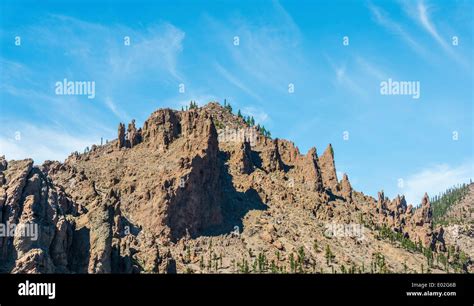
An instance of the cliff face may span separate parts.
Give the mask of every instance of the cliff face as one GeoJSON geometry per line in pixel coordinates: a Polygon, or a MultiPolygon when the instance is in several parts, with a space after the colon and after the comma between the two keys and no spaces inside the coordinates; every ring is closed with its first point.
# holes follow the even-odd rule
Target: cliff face
{"type": "Polygon", "coordinates": [[[0,268],[3,272],[26,273],[58,273],[221,272],[240,272],[254,260],[257,252],[265,257],[262,272],[291,272],[290,258],[302,248],[306,254],[301,269],[310,269],[314,272],[331,272],[335,266],[326,262],[322,248],[331,247],[339,264],[368,267],[376,250],[386,250],[391,271],[402,271],[405,263],[415,272],[423,260],[423,254],[410,256],[407,251],[379,240],[370,226],[385,227],[438,253],[446,250],[441,232],[433,229],[429,199],[425,195],[420,208],[414,209],[400,196],[391,201],[380,192],[378,200],[353,190],[347,174],[338,182],[333,151],[331,144],[319,158],[315,147],[302,156],[291,141],[267,138],[215,102],[204,107],[187,111],[163,109],[153,112],[141,128],[136,128],[134,120],[127,125],[120,123],[116,140],[103,146],[93,146],[91,151],[84,154],[72,153],[64,163],[48,161],[41,166],[34,166],[32,160],[12,161],[0,160],[0,219],[3,224],[33,224],[38,226],[38,239],[34,240],[27,237],[0,237],[0,268]],[[362,224],[367,231],[362,238],[347,234],[335,239],[327,236],[328,225],[362,224]]]}

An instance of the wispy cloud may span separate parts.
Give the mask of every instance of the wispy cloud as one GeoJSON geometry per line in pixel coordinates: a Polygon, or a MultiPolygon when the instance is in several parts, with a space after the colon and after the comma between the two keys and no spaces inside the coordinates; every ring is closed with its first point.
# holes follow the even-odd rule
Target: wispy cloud
{"type": "Polygon", "coordinates": [[[466,64],[464,59],[462,59],[459,55],[455,53],[452,46],[445,41],[439,33],[435,25],[430,17],[429,11],[429,7],[427,7],[423,1],[419,1],[416,7],[417,17],[419,22],[422,26],[448,55],[455,60],[464,65],[466,64]]]}
{"type": "Polygon", "coordinates": [[[219,74],[223,76],[225,79],[238,88],[253,98],[258,101],[262,101],[262,99],[253,91],[246,86],[242,81],[238,79],[218,63],[215,63],[215,67],[219,74]]]}
{"type": "Polygon", "coordinates": [[[301,35],[298,27],[290,15],[279,2],[275,1],[269,9],[273,12],[267,18],[248,20],[241,18],[234,18],[225,23],[209,16],[205,18],[209,29],[226,49],[229,56],[229,63],[239,69],[234,69],[231,76],[220,69],[234,85],[239,86],[248,93],[251,92],[254,96],[258,96],[260,92],[269,87],[276,92],[288,93],[288,83],[296,83],[310,73],[307,69],[299,69],[303,67],[307,68],[304,58],[300,49],[301,35]],[[252,88],[242,85],[241,78],[253,83],[252,88]],[[240,39],[237,46],[232,43],[232,39],[236,36],[240,39]]]}
{"type": "Polygon", "coordinates": [[[373,77],[379,80],[387,79],[388,78],[390,74],[389,74],[384,70],[360,56],[356,56],[356,61],[359,66],[362,70],[364,72],[372,77],[373,77]]]}
{"type": "Polygon", "coordinates": [[[129,120],[130,116],[126,113],[118,109],[116,105],[112,99],[110,97],[106,97],[105,99],[105,103],[108,108],[120,119],[125,122],[129,120]]]}
{"type": "MultiPolygon", "coordinates": [[[[123,121],[131,119],[128,113],[133,107],[134,116],[138,116],[136,109],[149,110],[143,105],[150,101],[156,100],[154,91],[147,88],[172,87],[185,80],[178,67],[179,57],[182,51],[185,32],[167,22],[160,22],[144,27],[138,24],[136,28],[119,25],[106,25],[61,15],[45,15],[41,23],[26,24],[21,32],[26,36],[42,38],[29,41],[28,51],[41,54],[45,61],[34,61],[27,65],[8,58],[3,53],[0,59],[2,67],[0,90],[1,108],[18,109],[15,120],[12,124],[25,135],[37,135],[37,139],[43,139],[54,132],[50,129],[41,128],[32,117],[44,118],[41,124],[49,124],[56,129],[57,138],[64,139],[68,144],[48,152],[46,145],[38,141],[38,150],[32,145],[25,149],[26,140],[20,144],[12,142],[3,136],[2,143],[11,158],[23,158],[28,150],[40,160],[47,158],[45,153],[52,153],[50,157],[56,159],[65,158],[70,152],[69,148],[83,147],[86,143],[78,134],[79,146],[66,136],[74,132],[82,131],[82,135],[110,135],[110,124],[116,122],[116,117],[123,121]],[[92,81],[96,82],[96,99],[87,101],[78,96],[57,96],[54,92],[54,83],[63,79],[92,81]],[[130,45],[126,46],[123,41],[125,36],[130,37],[130,45]],[[43,131],[48,134],[43,137],[39,134],[43,131]],[[23,133],[23,129],[28,129],[27,134],[23,133]]],[[[1,123],[7,119],[0,113],[1,123]]],[[[150,109],[155,107],[154,102],[150,102],[150,109]]]]}
{"type": "Polygon", "coordinates": [[[85,137],[80,135],[72,135],[60,129],[49,127],[37,126],[29,124],[16,125],[17,131],[9,129],[4,131],[0,134],[0,151],[2,155],[5,155],[8,160],[13,159],[19,159],[32,158],[36,164],[40,164],[47,160],[57,160],[62,161],[72,152],[77,151],[82,152],[88,146],[100,143],[100,136],[90,136],[85,137]],[[19,131],[19,139],[14,138],[19,131]]]}
{"type": "Polygon", "coordinates": [[[385,11],[378,7],[372,4],[369,4],[369,8],[376,22],[394,34],[398,36],[403,40],[416,52],[420,55],[425,56],[427,53],[424,47],[417,42],[417,40],[398,23],[391,19],[385,11]]]}
{"type": "Polygon", "coordinates": [[[144,31],[140,31],[124,27],[116,28],[112,28],[107,31],[110,36],[117,35],[118,32],[125,33],[130,39],[130,48],[125,48],[122,46],[115,46],[111,48],[108,54],[108,61],[111,66],[113,72],[126,76],[130,74],[143,73],[165,73],[172,77],[175,81],[183,81],[184,79],[177,67],[178,55],[183,51],[183,41],[185,37],[185,33],[176,27],[168,23],[151,26],[144,31]]]}
{"type": "Polygon", "coordinates": [[[153,71],[165,73],[176,80],[183,79],[177,68],[177,58],[183,48],[182,44],[186,33],[168,22],[159,22],[144,28],[136,28],[120,25],[104,25],[64,15],[49,15],[42,24],[29,26],[25,32],[43,38],[36,43],[40,46],[55,50],[60,54],[71,59],[74,67],[81,67],[80,71],[84,71],[95,77],[107,75],[116,78],[126,76],[130,73],[140,73],[153,71]],[[125,37],[129,38],[130,45],[125,46],[124,41],[125,37]]]}
{"type": "Polygon", "coordinates": [[[335,86],[341,86],[346,89],[353,93],[354,93],[363,98],[364,98],[368,95],[363,88],[358,82],[354,80],[354,78],[349,75],[346,70],[346,64],[335,64],[331,58],[327,56],[327,59],[333,70],[335,78],[335,86]]]}
{"type": "MultiPolygon", "coordinates": [[[[104,125],[102,121],[95,119],[88,111],[86,107],[78,107],[81,103],[75,96],[69,97],[63,97],[54,95],[46,91],[28,87],[29,83],[25,80],[24,87],[19,87],[6,83],[0,84],[0,95],[7,95],[13,97],[17,103],[13,105],[18,108],[18,101],[26,101],[28,108],[34,111],[38,116],[47,118],[42,123],[50,123],[54,124],[60,121],[66,120],[70,128],[75,128],[84,132],[84,133],[101,131],[104,134],[110,133],[110,129],[104,125]],[[30,103],[34,101],[37,103],[30,103]]],[[[31,124],[26,119],[22,120],[18,119],[12,122],[7,122],[8,118],[2,117],[0,112],[0,118],[5,126],[18,126],[31,124]]],[[[6,103],[0,103],[1,108],[6,107],[6,103]]],[[[25,114],[30,115],[27,111],[25,114]]]]}
{"type": "MultiPolygon", "coordinates": [[[[123,89],[125,82],[129,87],[141,81],[165,84],[183,82],[184,78],[178,68],[178,58],[183,48],[184,32],[170,23],[162,22],[138,29],[120,25],[111,25],[105,26],[100,24],[62,15],[48,15],[43,23],[29,26],[24,29],[25,34],[42,38],[33,42],[31,47],[40,50],[47,50],[49,56],[59,57],[58,62],[67,60],[68,64],[67,68],[54,65],[48,66],[50,73],[46,75],[46,79],[54,75],[57,78],[67,77],[71,79],[77,78],[93,80],[98,84],[98,95],[107,104],[105,97],[114,98],[116,92],[123,89]],[[130,46],[124,44],[125,37],[129,38],[130,46]]],[[[31,75],[31,79],[45,79],[45,75],[31,75]]],[[[51,89],[43,87],[45,92],[51,89]]],[[[13,68],[20,69],[13,65],[9,65],[13,68]]],[[[55,78],[47,81],[54,82],[55,78]]]]}
{"type": "Polygon", "coordinates": [[[242,109],[242,114],[247,116],[251,116],[255,118],[256,123],[260,124],[267,123],[269,120],[270,119],[268,114],[262,109],[255,107],[251,106],[247,106],[243,108],[242,109]]]}
{"type": "Polygon", "coordinates": [[[408,202],[416,205],[419,204],[425,192],[430,196],[438,195],[438,194],[455,185],[469,182],[469,180],[474,178],[474,163],[471,161],[457,166],[453,166],[446,164],[439,164],[422,170],[409,176],[405,181],[405,186],[402,190],[406,197],[408,202]]]}

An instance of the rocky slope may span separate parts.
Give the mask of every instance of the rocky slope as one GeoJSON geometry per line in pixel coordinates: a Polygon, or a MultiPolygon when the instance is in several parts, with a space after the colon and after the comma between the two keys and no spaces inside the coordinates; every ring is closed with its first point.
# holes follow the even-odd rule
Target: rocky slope
{"type": "Polygon", "coordinates": [[[447,223],[443,226],[439,226],[444,229],[444,236],[446,243],[455,249],[463,250],[467,254],[474,254],[474,243],[472,242],[474,238],[474,183],[467,186],[468,190],[466,195],[459,201],[450,207],[446,212],[442,219],[447,223]]]}
{"type": "Polygon", "coordinates": [[[334,149],[329,145],[320,156],[314,147],[304,154],[290,141],[265,137],[217,103],[210,103],[204,107],[185,111],[162,109],[155,111],[145,122],[142,128],[136,128],[134,120],[127,125],[119,123],[117,139],[102,146],[94,146],[85,154],[73,153],[64,162],[48,161],[36,167],[32,160],[12,161],[0,160],[0,219],[3,224],[37,224],[38,236],[36,240],[28,236],[0,237],[0,271],[18,273],[237,273],[243,272],[280,273],[366,273],[473,272],[472,261],[466,254],[472,254],[473,237],[451,252],[449,246],[456,243],[444,239],[445,229],[433,227],[429,198],[426,194],[419,209],[407,204],[402,195],[390,201],[381,191],[376,199],[352,189],[348,176],[337,179],[334,149]]]}

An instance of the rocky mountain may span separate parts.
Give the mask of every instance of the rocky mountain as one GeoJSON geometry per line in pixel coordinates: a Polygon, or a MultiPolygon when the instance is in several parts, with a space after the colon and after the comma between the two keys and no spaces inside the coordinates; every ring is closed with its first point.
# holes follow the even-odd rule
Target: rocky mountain
{"type": "Polygon", "coordinates": [[[41,166],[35,165],[31,159],[18,161],[0,159],[0,221],[6,226],[14,224],[38,226],[38,236],[35,240],[30,235],[0,236],[0,271],[7,273],[312,273],[419,273],[472,272],[472,234],[463,245],[445,239],[445,229],[433,226],[432,209],[428,195],[423,196],[421,207],[409,206],[402,195],[390,200],[381,191],[376,199],[353,189],[347,175],[338,180],[335,164],[335,153],[330,143],[320,156],[314,147],[304,154],[291,141],[266,137],[259,130],[213,101],[204,107],[181,111],[161,109],[151,114],[140,129],[133,122],[118,125],[117,139],[102,146],[93,145],[84,155],[74,151],[64,162],[47,161],[41,166]]]}
{"type": "Polygon", "coordinates": [[[467,254],[474,254],[474,244],[471,242],[474,237],[474,183],[469,183],[452,190],[441,197],[436,197],[433,207],[435,209],[439,208],[440,215],[434,220],[438,223],[437,227],[444,229],[444,235],[443,235],[447,245],[451,246],[452,249],[461,249],[467,254]],[[447,206],[446,211],[442,208],[447,206]]]}

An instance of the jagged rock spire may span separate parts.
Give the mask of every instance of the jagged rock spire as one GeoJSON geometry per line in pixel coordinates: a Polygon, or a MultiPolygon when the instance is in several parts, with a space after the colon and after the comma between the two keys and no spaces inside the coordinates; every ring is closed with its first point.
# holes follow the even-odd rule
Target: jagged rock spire
{"type": "Polygon", "coordinates": [[[344,173],[340,184],[341,188],[341,193],[344,198],[350,202],[352,202],[352,188],[350,182],[346,173],[344,173]]]}
{"type": "Polygon", "coordinates": [[[125,133],[125,125],[123,123],[119,123],[118,130],[118,145],[117,143],[118,148],[121,148],[126,146],[125,133]]]}
{"type": "Polygon", "coordinates": [[[283,163],[280,156],[278,146],[278,139],[276,139],[271,141],[271,145],[262,152],[262,165],[264,169],[268,172],[272,172],[280,170],[283,170],[283,163]]]}
{"type": "Polygon", "coordinates": [[[432,219],[432,210],[431,205],[429,199],[429,197],[427,193],[425,193],[422,199],[421,205],[422,217],[423,223],[431,223],[432,219]]]}
{"type": "Polygon", "coordinates": [[[325,151],[319,159],[319,165],[321,169],[323,183],[325,188],[331,189],[333,192],[338,190],[338,183],[336,171],[334,159],[334,152],[331,144],[329,144],[325,151]]]}
{"type": "Polygon", "coordinates": [[[127,131],[127,146],[131,148],[141,142],[141,129],[137,129],[135,125],[135,119],[134,119],[130,122],[132,123],[129,123],[127,131]]]}
{"type": "Polygon", "coordinates": [[[310,169],[309,169],[312,180],[311,181],[314,186],[314,190],[317,191],[322,191],[323,189],[323,182],[321,173],[321,169],[319,168],[317,152],[315,147],[312,147],[308,152],[306,156],[306,158],[308,161],[310,165],[310,169]]]}
{"type": "Polygon", "coordinates": [[[239,167],[238,171],[242,174],[250,174],[253,170],[254,167],[251,155],[251,148],[250,144],[247,140],[243,140],[245,141],[241,143],[240,142],[239,147],[236,151],[233,159],[238,166],[239,167]]]}
{"type": "Polygon", "coordinates": [[[304,184],[306,188],[308,188],[313,191],[323,191],[323,184],[321,175],[321,171],[318,164],[318,158],[316,148],[312,147],[306,155],[297,157],[295,177],[300,183],[304,184]]]}

